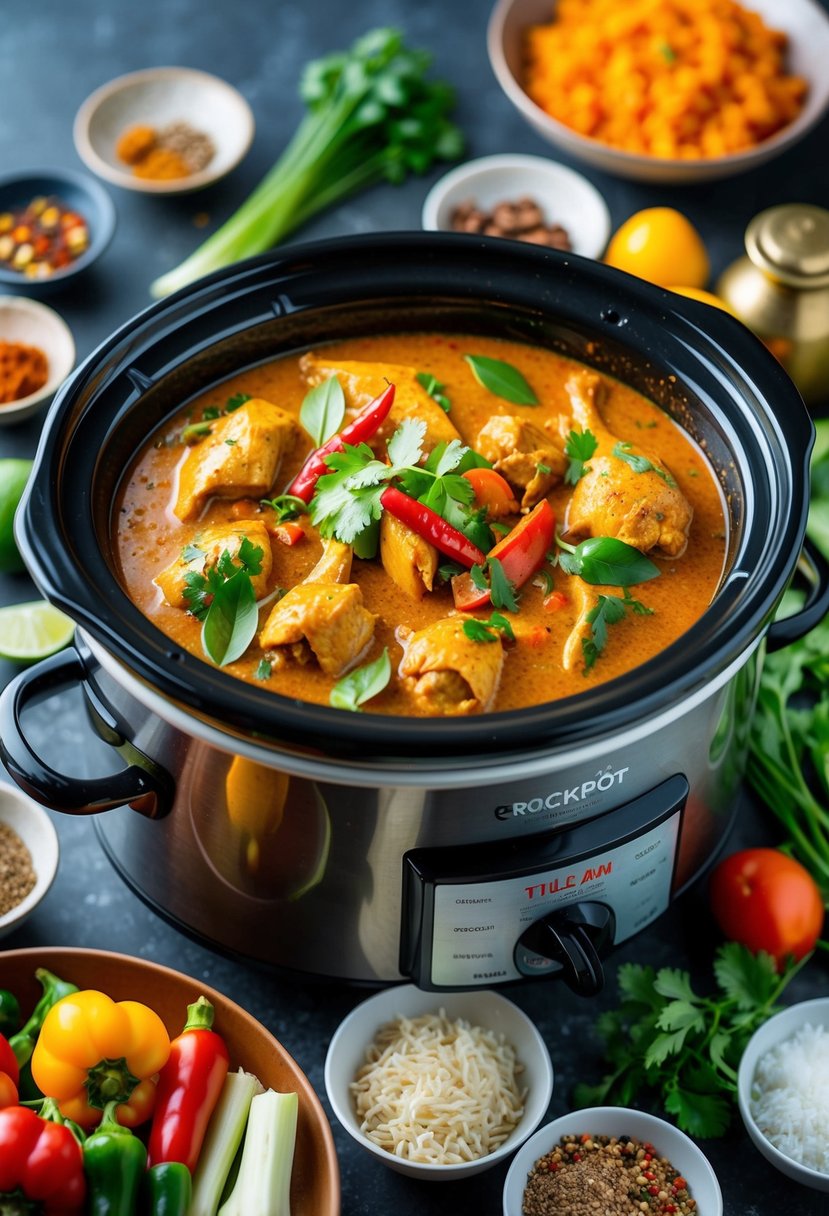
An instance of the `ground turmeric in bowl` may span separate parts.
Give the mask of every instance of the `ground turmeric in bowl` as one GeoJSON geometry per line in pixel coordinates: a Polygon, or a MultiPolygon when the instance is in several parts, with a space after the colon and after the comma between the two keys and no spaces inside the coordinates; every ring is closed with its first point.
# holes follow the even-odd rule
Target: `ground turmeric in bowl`
{"type": "Polygon", "coordinates": [[[530,98],[550,115],[582,135],[632,153],[671,159],[696,159],[723,156],[756,146],[792,121],[800,111],[809,86],[804,79],[786,73],[786,34],[768,28],[759,15],[730,0],[632,0],[621,6],[614,0],[559,0],[552,23],[531,26],[526,33],[524,87],[530,98]]]}

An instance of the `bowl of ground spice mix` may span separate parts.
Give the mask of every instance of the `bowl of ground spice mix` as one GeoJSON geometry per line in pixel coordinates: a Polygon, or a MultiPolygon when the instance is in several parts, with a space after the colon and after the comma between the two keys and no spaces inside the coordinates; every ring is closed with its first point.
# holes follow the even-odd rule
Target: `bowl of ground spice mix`
{"type": "Polygon", "coordinates": [[[160,67],[129,73],[99,87],[81,106],[74,121],[74,139],[78,153],[91,170],[113,184],[139,192],[159,194],[180,194],[204,188],[226,175],[237,166],[250,147],[254,132],[254,118],[248,103],[234,87],[220,78],[199,70],[181,67],[160,67]]]}
{"type": "Polygon", "coordinates": [[[59,852],[57,833],[47,812],[16,788],[0,780],[0,937],[4,937],[20,926],[36,908],[50,888],[57,871],[59,852]]]}
{"type": "Polygon", "coordinates": [[[503,1195],[503,1216],[620,1216],[722,1216],[723,1206],[721,1190],[711,1165],[693,1140],[669,1123],[645,1112],[622,1107],[595,1107],[570,1112],[539,1129],[518,1151],[507,1174],[503,1195]]]}
{"type": "Polygon", "coordinates": [[[46,305],[22,296],[0,297],[0,426],[22,423],[47,404],[75,365],[75,346],[71,331],[57,312],[46,305]]]}

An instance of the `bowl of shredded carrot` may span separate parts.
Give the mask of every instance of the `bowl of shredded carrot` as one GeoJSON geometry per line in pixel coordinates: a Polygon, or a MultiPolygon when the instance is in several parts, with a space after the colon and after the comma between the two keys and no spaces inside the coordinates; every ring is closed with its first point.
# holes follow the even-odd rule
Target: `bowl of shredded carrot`
{"type": "Polygon", "coordinates": [[[786,150],[815,126],[829,107],[829,17],[817,0],[704,0],[626,0],[498,0],[488,24],[488,49],[493,70],[506,95],[540,135],[578,159],[625,178],[673,183],[715,179],[748,170],[786,150]]]}
{"type": "Polygon", "coordinates": [[[37,301],[21,296],[0,297],[0,426],[22,423],[49,402],[59,386],[72,370],[75,359],[75,345],[70,329],[55,310],[37,301]]]}

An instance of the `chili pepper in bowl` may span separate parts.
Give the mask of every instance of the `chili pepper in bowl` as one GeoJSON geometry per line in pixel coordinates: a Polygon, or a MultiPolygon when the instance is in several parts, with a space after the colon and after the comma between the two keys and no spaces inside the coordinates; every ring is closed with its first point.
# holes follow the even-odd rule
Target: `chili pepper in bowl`
{"type": "Polygon", "coordinates": [[[17,1031],[20,1025],[21,1016],[20,1005],[15,995],[8,990],[0,989],[0,1033],[6,1036],[13,1034],[17,1031]]]}
{"type": "Polygon", "coordinates": [[[136,1126],[151,1116],[155,1098],[154,1075],[162,1069],[170,1053],[169,1037],[161,1019],[152,1009],[136,1001],[114,1002],[104,994],[90,989],[67,995],[50,1009],[45,1018],[32,1058],[33,1079],[46,1096],[55,1098],[62,1113],[86,1128],[94,1127],[100,1121],[102,1111],[114,1102],[118,1108],[118,1118],[125,1127],[136,1126]]]}
{"type": "Polygon", "coordinates": [[[21,1029],[8,1040],[21,1068],[30,1061],[45,1018],[51,1008],[61,999],[78,991],[77,986],[60,978],[44,968],[38,968],[35,974],[42,987],[42,994],[30,1016],[21,1029]]]}
{"type": "Polygon", "coordinates": [[[32,1110],[22,1106],[10,1106],[0,1111],[0,1209],[5,1210],[3,1199],[23,1200],[35,1205],[42,1216],[65,1216],[82,1210],[86,1193],[82,1149],[68,1126],[45,1120],[32,1110]]]}
{"type": "Polygon", "coordinates": [[[387,388],[367,405],[342,431],[332,437],[324,444],[311,453],[285,493],[298,498],[307,503],[311,500],[316,484],[320,477],[330,471],[326,463],[326,456],[342,450],[346,444],[357,446],[375,435],[389,414],[394,399],[395,385],[389,384],[387,388]]]}
{"type": "Polygon", "coordinates": [[[212,1029],[214,1014],[213,1006],[203,995],[187,1008],[187,1020],[181,1033],[172,1041],[169,1058],[159,1074],[156,1105],[148,1143],[148,1159],[151,1168],[161,1163],[180,1162],[192,1172],[196,1166],[209,1119],[219,1099],[228,1070],[229,1056],[223,1038],[212,1029]]]}
{"type": "Polygon", "coordinates": [[[83,1148],[83,1163],[89,1187],[89,1200],[88,1211],[91,1216],[134,1216],[141,1183],[145,1172],[147,1152],[142,1141],[118,1121],[118,1102],[112,1101],[105,1105],[102,1119],[96,1130],[86,1138],[83,1148]]]}

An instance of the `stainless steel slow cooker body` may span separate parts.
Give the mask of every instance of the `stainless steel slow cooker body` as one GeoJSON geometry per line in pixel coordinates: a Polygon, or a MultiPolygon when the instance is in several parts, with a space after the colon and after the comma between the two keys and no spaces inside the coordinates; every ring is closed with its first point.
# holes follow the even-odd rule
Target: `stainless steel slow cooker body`
{"type": "MultiPolygon", "coordinates": [[[[769,622],[798,561],[805,529],[811,424],[791,382],[755,338],[731,319],[591,262],[506,242],[437,235],[395,234],[301,247],[220,273],[142,314],[95,352],[64,387],[49,416],[17,527],[18,544],[41,590],[79,621],[77,648],[24,674],[2,698],[2,756],[14,779],[49,806],[83,812],[120,806],[97,822],[104,846],[124,878],[166,917],[223,948],[298,970],[358,980],[393,980],[409,974],[425,987],[475,986],[558,973],[586,992],[600,983],[596,952],[649,924],[711,857],[727,829],[743,767],[759,662],[769,622]],[[706,449],[720,479],[729,517],[728,565],[714,604],[699,623],[661,656],[619,680],[558,703],[466,720],[437,721],[348,714],[282,698],[241,683],[178,649],[133,607],[114,576],[111,514],[120,476],[138,445],[176,406],[240,367],[351,334],[435,329],[493,334],[547,345],[627,381],[665,407],[706,449]],[[83,687],[95,728],[125,759],[121,772],[80,783],[50,770],[27,743],[22,707],[40,692],[74,683],[83,687]]],[[[775,645],[803,633],[826,608],[825,571],[797,620],[773,625],[775,645]]]]}

